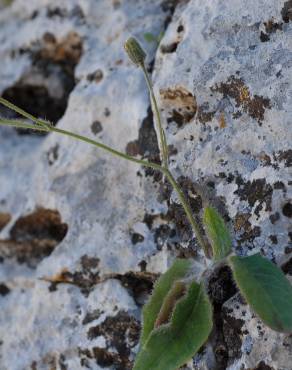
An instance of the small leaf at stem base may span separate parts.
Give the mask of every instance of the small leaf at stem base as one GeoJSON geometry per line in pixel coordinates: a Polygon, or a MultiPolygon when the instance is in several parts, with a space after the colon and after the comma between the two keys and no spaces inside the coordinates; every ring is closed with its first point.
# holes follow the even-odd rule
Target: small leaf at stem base
{"type": "Polygon", "coordinates": [[[230,253],[232,240],[231,239],[230,234],[225,224],[223,219],[215,209],[211,207],[205,207],[203,221],[206,229],[206,233],[208,237],[212,247],[213,253],[213,257],[214,261],[219,261],[225,257],[230,253]]]}

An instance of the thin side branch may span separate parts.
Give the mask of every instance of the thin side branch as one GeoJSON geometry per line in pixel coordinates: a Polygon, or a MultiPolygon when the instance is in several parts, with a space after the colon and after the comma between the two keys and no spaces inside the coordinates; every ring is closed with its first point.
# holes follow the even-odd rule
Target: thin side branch
{"type": "Polygon", "coordinates": [[[16,106],[12,103],[1,97],[0,98],[0,104],[1,104],[14,111],[24,117],[34,122],[38,125],[44,127],[50,126],[50,123],[45,121],[41,119],[39,119],[16,106]]]}
{"type": "Polygon", "coordinates": [[[112,154],[116,156],[138,164],[158,170],[163,172],[163,168],[158,164],[151,162],[135,158],[124,153],[118,151],[99,142],[78,134],[52,126],[42,126],[31,124],[21,121],[15,120],[11,120],[0,118],[0,125],[5,126],[13,126],[13,127],[26,129],[45,132],[54,132],[65,135],[90,144],[112,154]]]}

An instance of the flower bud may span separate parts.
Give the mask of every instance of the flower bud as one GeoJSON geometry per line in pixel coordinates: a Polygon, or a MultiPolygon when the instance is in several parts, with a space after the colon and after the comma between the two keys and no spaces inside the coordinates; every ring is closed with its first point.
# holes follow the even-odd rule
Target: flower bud
{"type": "Polygon", "coordinates": [[[144,64],[144,61],[146,57],[146,54],[136,39],[132,37],[131,37],[125,42],[124,47],[130,59],[136,66],[140,66],[144,64]]]}

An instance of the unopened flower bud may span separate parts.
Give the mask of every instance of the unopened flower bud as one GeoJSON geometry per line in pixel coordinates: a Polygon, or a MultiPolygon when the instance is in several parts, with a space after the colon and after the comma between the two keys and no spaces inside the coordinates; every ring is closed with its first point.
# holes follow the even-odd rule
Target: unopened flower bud
{"type": "Polygon", "coordinates": [[[130,59],[136,66],[140,66],[144,64],[144,61],[146,57],[146,54],[136,39],[132,37],[131,37],[125,42],[124,47],[130,59]]]}

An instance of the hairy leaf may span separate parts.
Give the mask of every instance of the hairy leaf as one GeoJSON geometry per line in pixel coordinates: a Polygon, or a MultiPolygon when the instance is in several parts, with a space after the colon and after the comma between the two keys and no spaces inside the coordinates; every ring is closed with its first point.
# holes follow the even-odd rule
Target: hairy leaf
{"type": "Polygon", "coordinates": [[[231,249],[231,243],[232,243],[231,239],[230,234],[225,224],[223,219],[215,209],[211,207],[206,207],[204,211],[204,215],[203,220],[206,230],[206,232],[211,244],[213,252],[213,260],[218,261],[225,257],[230,253],[231,249]]]}
{"type": "Polygon", "coordinates": [[[154,287],[152,295],[147,303],[143,309],[143,319],[142,332],[140,342],[141,346],[143,346],[154,327],[157,317],[163,305],[164,300],[167,295],[171,289],[174,282],[184,277],[188,272],[191,266],[191,261],[183,259],[176,259],[171,267],[159,278],[154,287]]]}
{"type": "Polygon", "coordinates": [[[232,270],[237,284],[241,292],[251,307],[264,323],[275,331],[292,333],[292,286],[281,270],[271,262],[259,254],[256,254],[248,257],[243,257],[233,256],[229,258],[232,270]]]}
{"type": "Polygon", "coordinates": [[[188,361],[200,348],[208,338],[212,328],[212,309],[211,304],[202,284],[200,285],[193,281],[190,285],[186,294],[176,305],[170,322],[155,329],[151,333],[147,341],[138,354],[136,360],[133,370],[174,370],[178,368],[188,361]]]}
{"type": "Polygon", "coordinates": [[[186,285],[184,282],[180,281],[176,281],[171,288],[167,295],[166,295],[159,313],[155,322],[155,328],[160,326],[169,322],[171,316],[174,308],[177,302],[184,294],[186,290],[186,285]]]}

